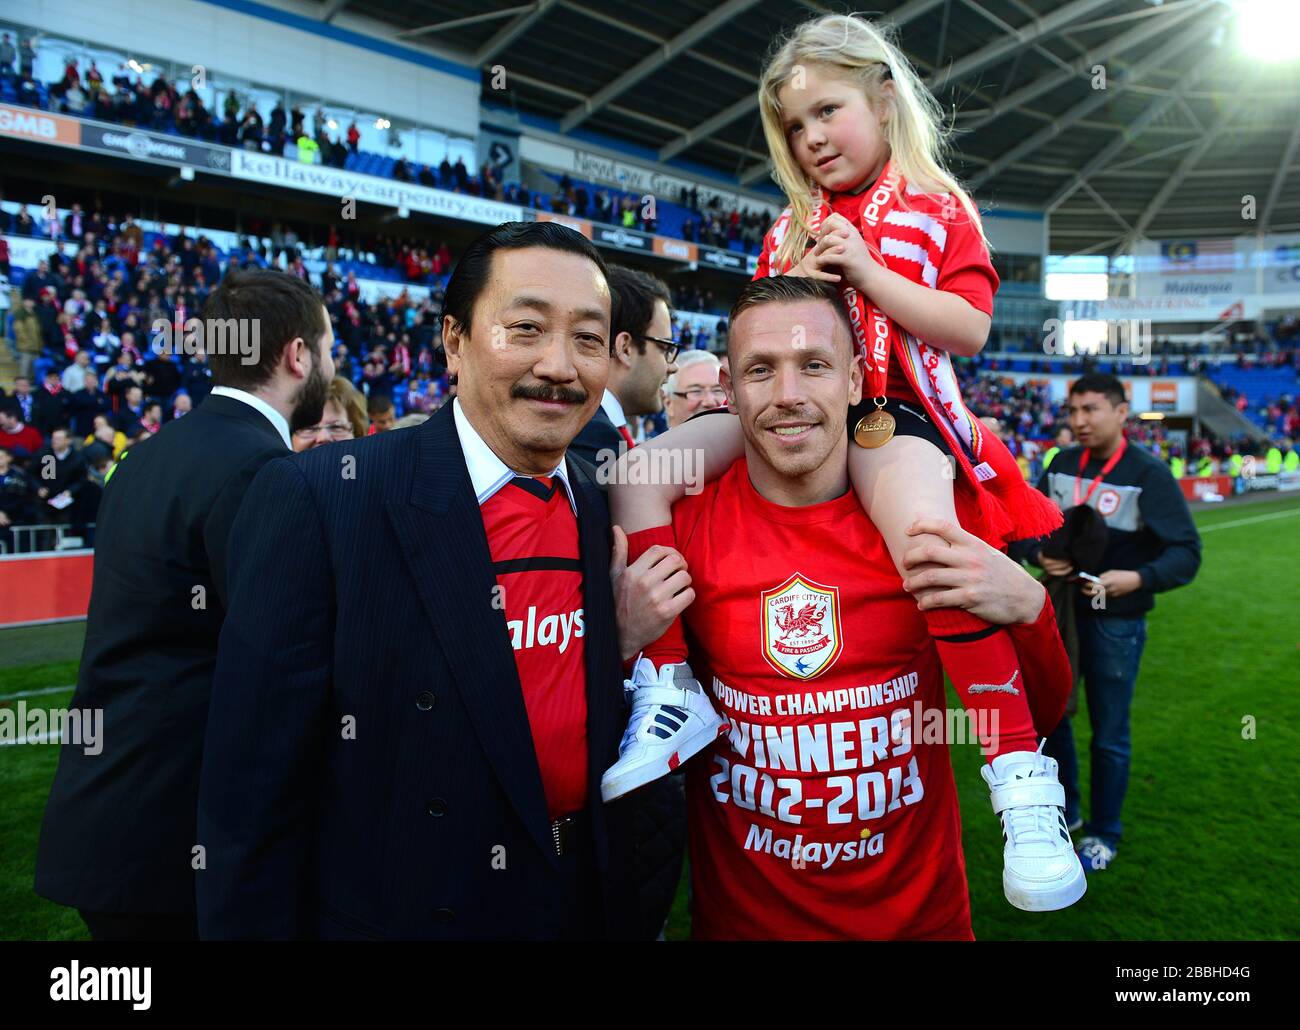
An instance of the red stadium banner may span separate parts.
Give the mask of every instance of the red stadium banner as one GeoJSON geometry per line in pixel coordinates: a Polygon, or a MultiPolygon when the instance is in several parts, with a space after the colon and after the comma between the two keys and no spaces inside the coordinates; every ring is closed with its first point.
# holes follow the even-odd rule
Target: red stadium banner
{"type": "Polygon", "coordinates": [[[0,628],[84,619],[88,612],[93,570],[93,550],[79,550],[59,553],[0,556],[0,628]]]}
{"type": "Polygon", "coordinates": [[[1213,493],[1225,498],[1233,496],[1233,480],[1231,476],[1221,475],[1199,477],[1183,477],[1178,481],[1186,499],[1190,501],[1198,501],[1213,493]]]}

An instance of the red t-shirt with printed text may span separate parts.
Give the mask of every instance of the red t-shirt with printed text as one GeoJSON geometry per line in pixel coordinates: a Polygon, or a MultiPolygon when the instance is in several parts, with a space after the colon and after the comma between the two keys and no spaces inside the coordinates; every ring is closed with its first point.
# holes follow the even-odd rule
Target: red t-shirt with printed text
{"type": "Polygon", "coordinates": [[[550,817],[554,819],[585,808],[587,799],[587,712],[584,655],[585,620],[578,523],[564,488],[558,477],[517,478],[507,483],[480,507],[506,620],[550,817]]]}
{"type": "Polygon", "coordinates": [[[743,458],[716,481],[674,506],[673,533],[691,571],[696,600],[684,615],[692,665],[718,709],[731,719],[731,733],[690,764],[688,794],[694,899],[693,935],[702,939],[815,939],[972,938],[959,815],[946,743],[925,743],[912,731],[913,705],[942,709],[946,706],[941,668],[924,620],[902,585],[882,539],[851,491],[831,502],[793,509],[771,503],[754,491],[743,458]]]}

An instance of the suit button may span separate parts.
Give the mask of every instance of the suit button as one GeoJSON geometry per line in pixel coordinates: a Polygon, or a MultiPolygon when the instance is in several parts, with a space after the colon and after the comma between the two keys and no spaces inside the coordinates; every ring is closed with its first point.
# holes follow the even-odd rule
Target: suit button
{"type": "Polygon", "coordinates": [[[455,918],[454,912],[447,908],[438,908],[433,913],[433,918],[436,923],[448,924],[454,922],[455,918]]]}
{"type": "Polygon", "coordinates": [[[436,817],[441,817],[446,814],[447,808],[446,802],[440,798],[435,798],[428,803],[427,810],[430,815],[436,817]]]}
{"type": "Polygon", "coordinates": [[[416,695],[416,706],[421,711],[429,711],[433,707],[434,701],[434,694],[430,691],[422,691],[416,695]]]}

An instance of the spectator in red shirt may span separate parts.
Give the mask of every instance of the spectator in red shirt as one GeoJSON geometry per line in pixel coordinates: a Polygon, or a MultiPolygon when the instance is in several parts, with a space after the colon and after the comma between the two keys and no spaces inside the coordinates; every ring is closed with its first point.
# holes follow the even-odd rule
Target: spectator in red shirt
{"type": "Polygon", "coordinates": [[[43,446],[44,438],[38,430],[23,422],[20,412],[15,402],[10,399],[4,408],[0,408],[0,445],[16,457],[27,458],[34,454],[43,446]]]}

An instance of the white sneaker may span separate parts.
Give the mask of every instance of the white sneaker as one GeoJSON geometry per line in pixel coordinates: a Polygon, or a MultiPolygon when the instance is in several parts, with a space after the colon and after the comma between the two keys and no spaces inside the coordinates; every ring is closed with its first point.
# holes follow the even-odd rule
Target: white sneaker
{"type": "Polygon", "coordinates": [[[627,729],[620,743],[618,761],[604,773],[601,786],[603,800],[609,802],[668,774],[726,732],[729,725],[727,720],[718,715],[687,663],[668,664],[658,671],[649,659],[639,658],[634,667],[632,678],[623,685],[631,695],[632,708],[627,729]]]}
{"type": "Polygon", "coordinates": [[[1057,762],[1041,753],[1042,744],[1037,752],[1014,752],[999,756],[980,771],[990,788],[992,807],[1001,819],[1005,844],[1003,883],[1005,897],[1013,906],[1026,911],[1052,911],[1066,908],[1081,898],[1086,890],[1086,876],[1072,844],[1064,814],[1065,794],[1059,782],[1057,762]]]}

